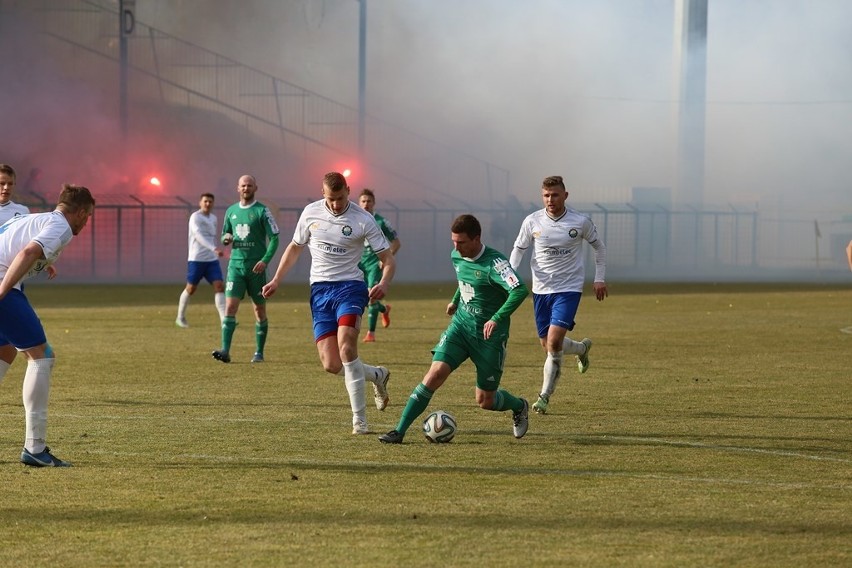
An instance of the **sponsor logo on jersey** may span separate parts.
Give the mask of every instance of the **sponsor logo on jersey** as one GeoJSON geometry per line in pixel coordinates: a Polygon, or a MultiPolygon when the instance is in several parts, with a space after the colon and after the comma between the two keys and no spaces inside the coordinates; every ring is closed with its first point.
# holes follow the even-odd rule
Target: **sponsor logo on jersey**
{"type": "Polygon", "coordinates": [[[483,312],[482,308],[478,307],[472,306],[466,303],[463,303],[462,308],[468,313],[475,315],[479,315],[483,313],[483,312]]]}
{"type": "Polygon", "coordinates": [[[542,254],[549,257],[560,256],[568,255],[572,253],[573,249],[569,248],[547,247],[542,250],[542,254]]]}
{"type": "Polygon", "coordinates": [[[345,254],[348,250],[344,247],[333,245],[325,244],[320,247],[324,252],[338,254],[345,254]]]}

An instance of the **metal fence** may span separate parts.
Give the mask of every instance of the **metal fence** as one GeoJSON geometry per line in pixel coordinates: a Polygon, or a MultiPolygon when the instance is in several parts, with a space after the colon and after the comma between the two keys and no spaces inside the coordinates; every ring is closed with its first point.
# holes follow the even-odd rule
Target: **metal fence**
{"type": "MultiPolygon", "coordinates": [[[[837,255],[814,256],[814,240],[798,237],[799,256],[791,255],[792,245],[777,239],[778,226],[775,219],[763,221],[757,211],[702,211],[643,208],[630,204],[594,204],[577,208],[591,216],[607,246],[609,280],[721,279],[726,280],[753,279],[772,271],[794,269],[803,274],[824,277],[833,271],[848,275],[841,249],[837,255]],[[782,259],[773,256],[782,247],[787,254],[782,259]]],[[[88,226],[63,253],[58,265],[63,281],[132,283],[181,282],[185,278],[188,216],[198,207],[180,198],[99,195],[96,210],[88,226]]],[[[448,259],[451,248],[449,229],[452,220],[461,213],[474,213],[483,225],[483,242],[508,254],[523,218],[536,207],[469,210],[435,206],[427,202],[412,207],[383,202],[381,212],[399,232],[403,246],[398,256],[397,282],[451,281],[455,278],[448,259]]],[[[281,230],[281,247],[269,270],[274,270],[283,248],[290,240],[302,207],[269,205],[281,230]]],[[[288,277],[289,282],[306,282],[308,277],[310,254],[306,250],[288,277]]],[[[225,206],[214,208],[221,224],[225,206]]],[[[593,263],[588,262],[588,272],[592,275],[593,263]]],[[[845,244],[843,236],[832,241],[845,244]]]]}

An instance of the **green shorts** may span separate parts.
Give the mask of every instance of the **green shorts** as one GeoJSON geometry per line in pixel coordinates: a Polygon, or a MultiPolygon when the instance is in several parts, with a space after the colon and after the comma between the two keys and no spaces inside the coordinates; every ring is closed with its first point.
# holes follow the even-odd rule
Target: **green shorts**
{"type": "Polygon", "coordinates": [[[382,274],[382,270],[378,263],[366,265],[360,262],[359,266],[365,275],[365,280],[368,290],[377,284],[381,280],[382,274]]]}
{"type": "Polygon", "coordinates": [[[438,343],[433,349],[433,361],[440,361],[449,365],[452,370],[458,368],[469,357],[477,370],[476,386],[480,389],[486,391],[497,391],[502,377],[508,339],[508,333],[497,333],[487,340],[475,337],[466,331],[452,325],[442,335],[438,343]]]}
{"type": "Polygon", "coordinates": [[[242,300],[247,293],[255,305],[265,305],[266,300],[262,295],[262,288],[267,282],[266,270],[259,274],[251,271],[257,261],[253,261],[249,264],[243,263],[229,263],[227,273],[227,278],[225,284],[225,296],[242,300]]]}

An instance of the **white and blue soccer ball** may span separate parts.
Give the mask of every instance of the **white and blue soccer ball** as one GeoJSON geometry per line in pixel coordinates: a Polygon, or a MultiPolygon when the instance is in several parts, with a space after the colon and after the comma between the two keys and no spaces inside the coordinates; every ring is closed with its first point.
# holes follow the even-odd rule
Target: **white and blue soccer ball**
{"type": "Polygon", "coordinates": [[[455,436],[457,428],[457,423],[455,417],[443,410],[436,410],[427,415],[423,423],[423,432],[426,439],[433,443],[446,443],[451,441],[455,436]]]}

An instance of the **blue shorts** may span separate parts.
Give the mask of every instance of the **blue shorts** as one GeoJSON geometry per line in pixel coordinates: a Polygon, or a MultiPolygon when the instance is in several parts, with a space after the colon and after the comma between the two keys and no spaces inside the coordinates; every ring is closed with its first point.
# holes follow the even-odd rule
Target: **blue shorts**
{"type": "Polygon", "coordinates": [[[20,350],[24,350],[41,345],[47,342],[43,327],[38,317],[22,291],[13,288],[0,302],[0,345],[10,344],[20,350]]]}
{"type": "Polygon", "coordinates": [[[187,276],[187,283],[195,286],[199,284],[202,279],[206,279],[211,284],[216,281],[223,281],[223,274],[218,260],[205,262],[201,261],[188,261],[187,276]]]}
{"type": "Polygon", "coordinates": [[[575,323],[575,319],[582,292],[563,292],[550,294],[533,294],[534,311],[538,337],[543,338],[548,335],[548,329],[551,325],[573,330],[575,323]]]}
{"type": "Polygon", "coordinates": [[[336,332],[338,328],[338,320],[345,315],[354,315],[361,316],[369,301],[368,291],[364,281],[344,281],[342,282],[319,282],[311,285],[310,303],[313,320],[313,326],[315,341],[322,337],[336,332]]]}

